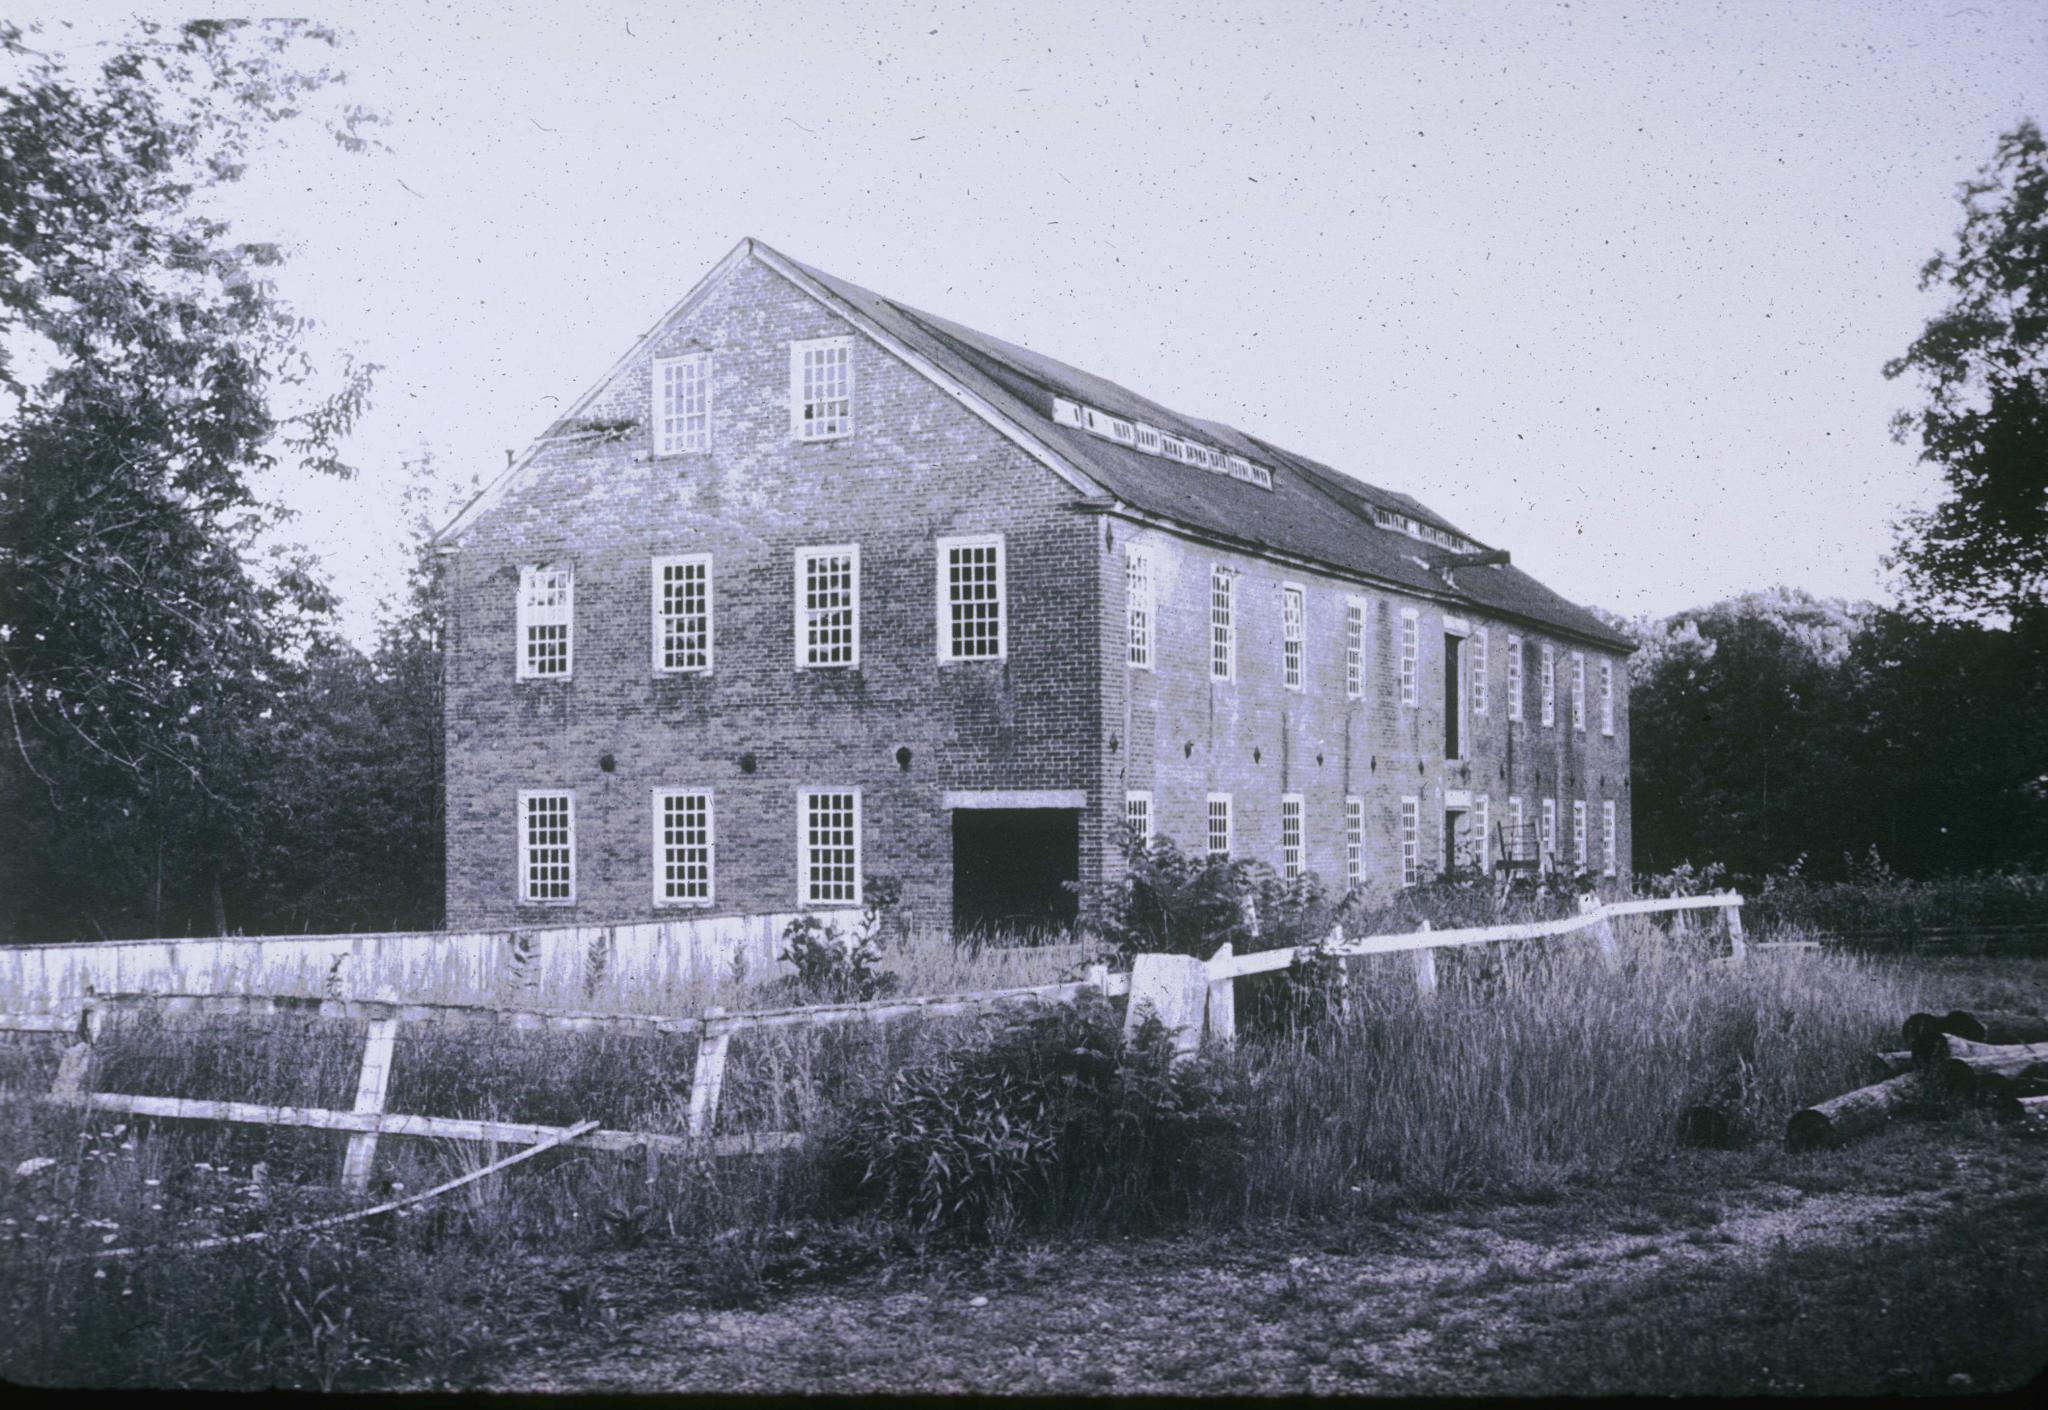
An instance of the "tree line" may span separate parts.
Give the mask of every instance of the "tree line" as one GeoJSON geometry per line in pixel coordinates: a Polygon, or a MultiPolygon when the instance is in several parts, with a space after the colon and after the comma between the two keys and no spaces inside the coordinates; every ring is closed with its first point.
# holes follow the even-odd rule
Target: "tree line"
{"type": "MultiPolygon", "coordinates": [[[[275,245],[237,238],[210,200],[241,177],[260,134],[316,121],[349,151],[374,152],[377,117],[342,101],[333,32],[311,22],[198,21],[170,27],[144,22],[89,61],[43,48],[41,32],[0,21],[0,627],[0,940],[433,927],[442,908],[442,593],[430,544],[433,467],[418,467],[414,567],[367,652],[341,638],[330,587],[307,555],[274,546],[289,516],[265,489],[282,466],[346,479],[345,443],[374,385],[374,365],[316,366],[303,319],[279,291],[285,256],[275,245]]],[[[2027,121],[2002,138],[1994,160],[1963,190],[1964,226],[1921,276],[1952,302],[1885,375],[1917,379],[1926,405],[1896,426],[1944,476],[1945,498],[1899,530],[1907,606],[1883,611],[1776,589],[1630,629],[1643,646],[1631,663],[1637,866],[1716,861],[1753,877],[1807,855],[1819,869],[1872,847],[1909,874],[2040,863],[2048,837],[2048,606],[2048,401],[2042,344],[2048,340],[2048,191],[2040,130],[2027,121]]]]}

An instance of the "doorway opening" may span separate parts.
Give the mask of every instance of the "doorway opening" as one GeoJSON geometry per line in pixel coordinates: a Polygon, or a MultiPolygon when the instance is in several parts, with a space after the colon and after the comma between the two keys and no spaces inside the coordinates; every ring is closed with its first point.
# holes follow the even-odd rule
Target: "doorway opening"
{"type": "Polygon", "coordinates": [[[1000,809],[954,809],[953,814],[953,921],[955,938],[1002,933],[1026,940],[1070,928],[1078,914],[1078,898],[1067,884],[1079,881],[1079,810],[1056,808],[1000,809]]]}

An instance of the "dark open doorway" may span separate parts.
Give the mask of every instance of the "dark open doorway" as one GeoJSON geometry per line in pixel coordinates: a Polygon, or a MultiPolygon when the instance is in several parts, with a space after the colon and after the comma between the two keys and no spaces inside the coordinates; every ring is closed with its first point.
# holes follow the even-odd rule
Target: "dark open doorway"
{"type": "Polygon", "coordinates": [[[954,929],[957,937],[977,931],[1039,932],[1070,927],[1077,915],[1077,896],[1062,883],[1079,881],[1079,812],[1071,809],[956,809],[953,814],[954,929]]]}

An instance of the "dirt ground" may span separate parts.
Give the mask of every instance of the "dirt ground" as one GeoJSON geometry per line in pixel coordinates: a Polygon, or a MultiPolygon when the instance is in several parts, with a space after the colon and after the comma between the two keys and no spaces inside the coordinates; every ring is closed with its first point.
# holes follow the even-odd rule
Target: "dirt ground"
{"type": "Polygon", "coordinates": [[[721,1394],[830,1392],[1108,1394],[1952,1393],[2012,1388],[2048,1362],[2048,1147],[1992,1132],[1905,1126],[1852,1152],[1806,1157],[1704,1156],[1673,1161],[1601,1190],[1536,1192],[1528,1202],[1432,1212],[1368,1207],[1356,1220],[1158,1239],[870,1257],[848,1268],[804,1249],[768,1262],[750,1293],[710,1279],[705,1251],[655,1243],[590,1264],[538,1270],[502,1344],[488,1388],[504,1391],[721,1394]]]}

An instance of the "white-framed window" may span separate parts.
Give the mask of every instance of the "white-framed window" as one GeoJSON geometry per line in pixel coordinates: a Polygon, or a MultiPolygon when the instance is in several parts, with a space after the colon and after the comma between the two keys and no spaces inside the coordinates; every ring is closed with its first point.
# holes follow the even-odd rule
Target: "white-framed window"
{"type": "Polygon", "coordinates": [[[1601,734],[1610,737],[1615,733],[1614,671],[1612,662],[1603,659],[1600,663],[1601,718],[1601,734]]]}
{"type": "Polygon", "coordinates": [[[1211,674],[1213,680],[1229,681],[1234,679],[1235,660],[1234,605],[1235,578],[1229,567],[1215,564],[1212,568],[1211,588],[1212,661],[1211,674]]]}
{"type": "Polygon", "coordinates": [[[1507,638],[1506,687],[1508,695],[1508,719],[1513,722],[1520,722],[1524,719],[1523,686],[1524,649],[1521,636],[1511,633],[1507,638]]]}
{"type": "Polygon", "coordinates": [[[1540,649],[1540,672],[1541,724],[1547,727],[1554,726],[1556,722],[1556,675],[1554,646],[1545,642],[1540,649]]]}
{"type": "Polygon", "coordinates": [[[1293,585],[1283,585],[1283,677],[1286,688],[1298,691],[1305,689],[1305,593],[1303,588],[1293,585]]]}
{"type": "Polygon", "coordinates": [[[1357,887],[1363,880],[1364,842],[1364,803],[1362,798],[1348,795],[1345,801],[1346,882],[1349,887],[1357,887]]]}
{"type": "Polygon", "coordinates": [[[851,337],[837,337],[791,343],[790,385],[792,434],[799,440],[813,441],[837,438],[851,434],[853,427],[851,408],[854,380],[851,337]]]}
{"type": "Polygon", "coordinates": [[[1366,671],[1367,600],[1350,596],[1347,600],[1345,650],[1347,699],[1359,699],[1363,696],[1366,671]]]}
{"type": "Polygon", "coordinates": [[[1155,600],[1151,558],[1148,550],[1126,547],[1127,611],[1129,634],[1128,665],[1151,670],[1155,600]]]}
{"type": "Polygon", "coordinates": [[[1541,800],[1541,851],[1553,867],[1557,857],[1557,805],[1555,797],[1546,797],[1541,800]]]}
{"type": "Polygon", "coordinates": [[[1470,670],[1469,697],[1472,711],[1476,714],[1488,714],[1490,704],[1490,646],[1489,629],[1481,625],[1467,640],[1470,670]]]}
{"type": "Polygon", "coordinates": [[[937,545],[938,652],[940,661],[999,660],[1006,656],[1006,604],[1004,540],[1000,534],[938,538],[937,545]]]}
{"type": "Polygon", "coordinates": [[[1612,877],[1617,874],[1617,806],[1615,800],[1602,801],[1602,843],[1604,876],[1612,877]]]}
{"type": "Polygon", "coordinates": [[[1524,846],[1523,832],[1525,825],[1525,815],[1523,799],[1518,795],[1509,795],[1509,844],[1518,854],[1524,846]]]}
{"type": "Polygon", "coordinates": [[[1587,805],[1583,799],[1575,799],[1572,803],[1572,825],[1574,860],[1579,869],[1583,870],[1588,862],[1587,805]]]}
{"type": "Polygon", "coordinates": [[[1419,698],[1419,611],[1414,608],[1403,608],[1401,613],[1400,664],[1400,704],[1406,707],[1417,706],[1419,698]]]}
{"type": "Polygon", "coordinates": [[[1141,846],[1149,846],[1153,836],[1152,794],[1147,791],[1131,791],[1126,793],[1126,825],[1133,839],[1141,846]]]}
{"type": "Polygon", "coordinates": [[[573,905],[575,897],[574,791],[522,790],[518,795],[518,829],[519,899],[526,904],[573,905]]]}
{"type": "Polygon", "coordinates": [[[519,679],[566,679],[573,673],[573,568],[566,566],[525,566],[521,567],[517,617],[519,648],[516,674],[519,679]]]}
{"type": "Polygon", "coordinates": [[[1409,888],[1420,881],[1420,801],[1418,797],[1402,797],[1400,805],[1401,886],[1409,888]]]}
{"type": "Polygon", "coordinates": [[[710,906],[714,899],[714,819],[713,794],[708,790],[657,788],[652,791],[652,840],[654,903],[658,906],[710,906]]]}
{"type": "Polygon", "coordinates": [[[1232,847],[1232,799],[1229,793],[1211,793],[1207,795],[1206,824],[1206,851],[1210,857],[1230,857],[1232,847]]]}
{"type": "Polygon", "coordinates": [[[1575,731],[1584,732],[1586,725],[1586,665],[1584,653],[1575,650],[1572,654],[1572,695],[1571,702],[1572,724],[1575,731]]]}
{"type": "Polygon", "coordinates": [[[802,789],[799,794],[799,825],[800,905],[860,905],[862,895],[861,856],[860,790],[852,788],[802,789]]]}
{"type": "Polygon", "coordinates": [[[1483,875],[1491,869],[1490,809],[1488,795],[1480,794],[1474,798],[1471,813],[1472,823],[1477,834],[1476,849],[1479,869],[1483,875]]]}
{"type": "Polygon", "coordinates": [[[652,561],[653,668],[657,674],[712,671],[713,665],[713,602],[711,554],[699,554],[656,558],[652,561]]]}
{"type": "Polygon", "coordinates": [[[858,545],[799,547],[795,553],[795,657],[797,668],[858,667],[860,657],[859,603],[860,553],[858,545]]]}
{"type": "Polygon", "coordinates": [[[700,353],[656,359],[652,365],[654,452],[657,456],[704,452],[710,450],[710,353],[700,353]]]}
{"type": "Polygon", "coordinates": [[[1304,800],[1301,794],[1287,794],[1282,797],[1281,811],[1282,873],[1286,879],[1300,878],[1304,870],[1304,849],[1303,826],[1304,800]]]}

